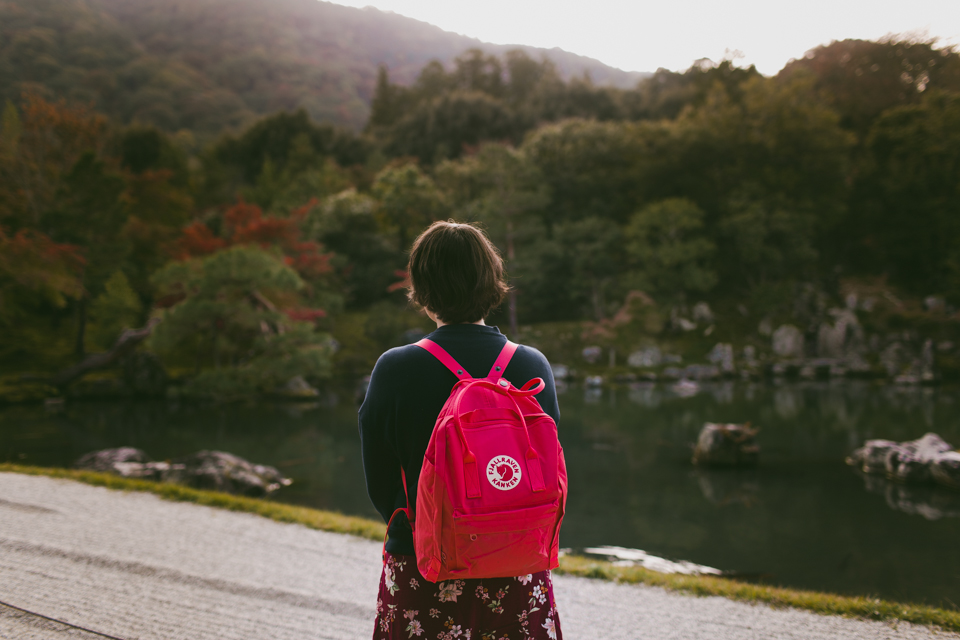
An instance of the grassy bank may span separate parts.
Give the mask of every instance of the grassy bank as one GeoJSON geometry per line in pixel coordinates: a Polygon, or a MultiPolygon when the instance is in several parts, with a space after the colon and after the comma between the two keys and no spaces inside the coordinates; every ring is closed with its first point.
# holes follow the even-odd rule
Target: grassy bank
{"type": "MultiPolygon", "coordinates": [[[[940,627],[947,630],[960,632],[960,612],[921,605],[906,604],[865,597],[853,597],[752,584],[718,577],[665,574],[638,567],[620,567],[608,562],[573,556],[563,557],[556,573],[635,584],[644,584],[699,596],[719,596],[746,602],[766,604],[775,607],[791,607],[823,614],[831,614],[893,622],[902,621],[940,627]]],[[[117,490],[149,492],[169,500],[193,503],[263,516],[279,522],[298,523],[313,529],[355,535],[377,541],[383,540],[384,524],[371,520],[303,507],[141,480],[122,478],[108,474],[76,470],[34,467],[0,463],[0,471],[69,479],[117,490]]]]}

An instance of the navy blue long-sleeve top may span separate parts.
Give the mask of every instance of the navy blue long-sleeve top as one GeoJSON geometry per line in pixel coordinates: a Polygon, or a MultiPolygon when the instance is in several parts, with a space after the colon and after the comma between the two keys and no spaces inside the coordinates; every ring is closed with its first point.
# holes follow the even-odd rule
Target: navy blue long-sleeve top
{"type": "MultiPolygon", "coordinates": [[[[359,411],[359,425],[364,469],[369,498],[386,523],[397,508],[407,506],[401,477],[401,464],[405,473],[410,502],[415,514],[417,485],[424,455],[437,418],[458,378],[428,351],[414,345],[407,345],[386,351],[375,365],[364,401],[359,411]]],[[[443,325],[427,337],[443,348],[473,377],[486,377],[507,340],[496,327],[471,324],[443,325]]],[[[544,411],[559,424],[559,410],[552,370],[546,358],[535,348],[520,345],[504,372],[504,377],[518,388],[537,376],[545,381],[545,389],[536,396],[544,411]]],[[[398,514],[390,528],[386,549],[393,555],[415,555],[411,530],[405,516],[398,514]]]]}

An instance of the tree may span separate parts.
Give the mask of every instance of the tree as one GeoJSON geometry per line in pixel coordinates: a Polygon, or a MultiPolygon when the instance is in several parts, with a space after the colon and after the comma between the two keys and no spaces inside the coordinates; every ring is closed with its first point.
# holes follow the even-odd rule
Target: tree
{"type": "Polygon", "coordinates": [[[522,130],[512,112],[502,101],[483,92],[461,90],[442,94],[434,99],[422,102],[412,109],[390,129],[385,144],[386,152],[394,157],[413,156],[426,165],[458,157],[471,147],[475,147],[484,141],[505,141],[517,142],[522,130]]]}
{"type": "Polygon", "coordinates": [[[151,345],[170,359],[193,357],[196,369],[212,366],[214,370],[197,377],[191,384],[196,393],[221,397],[236,397],[252,391],[270,391],[294,375],[317,379],[329,375],[329,341],[306,324],[295,322],[299,293],[304,287],[303,281],[280,257],[258,248],[236,246],[205,257],[170,264],[154,275],[154,282],[163,295],[179,301],[161,313],[163,319],[151,339],[151,345]]]}
{"type": "Polygon", "coordinates": [[[334,253],[331,262],[341,282],[348,304],[354,307],[366,307],[387,296],[388,287],[396,280],[396,271],[404,269],[404,252],[377,231],[376,215],[378,204],[372,197],[358,193],[354,190],[347,190],[326,199],[317,206],[311,209],[304,223],[306,237],[316,241],[334,253]]]}
{"type": "Polygon", "coordinates": [[[791,208],[788,203],[778,203],[762,198],[753,198],[746,193],[733,196],[728,206],[728,212],[720,225],[720,232],[730,247],[728,264],[737,268],[732,274],[747,285],[748,290],[756,291],[773,283],[813,279],[813,271],[818,255],[812,241],[814,237],[812,217],[791,208]]]}
{"type": "Polygon", "coordinates": [[[124,176],[116,167],[88,152],[79,159],[69,173],[64,176],[54,206],[45,214],[43,227],[55,240],[81,246],[86,263],[82,272],[85,295],[78,300],[75,306],[76,315],[75,354],[77,358],[83,358],[85,351],[88,304],[91,296],[98,295],[109,277],[127,261],[130,247],[123,233],[129,218],[129,212],[123,198],[126,188],[124,176]]]}
{"type": "Polygon", "coordinates": [[[481,49],[471,49],[455,59],[454,66],[453,79],[457,86],[464,90],[481,92],[495,98],[501,98],[504,92],[503,71],[500,60],[496,56],[486,55],[481,49]]]}
{"type": "Polygon", "coordinates": [[[805,57],[789,62],[778,75],[785,78],[798,73],[812,73],[816,80],[816,86],[828,104],[840,114],[842,126],[855,132],[861,141],[865,138],[872,124],[879,115],[890,108],[917,103],[927,89],[960,91],[960,56],[950,47],[937,49],[934,42],[887,38],[877,41],[849,39],[819,46],[807,52],[805,57]]]}
{"type": "Polygon", "coordinates": [[[572,221],[593,216],[623,224],[634,210],[639,199],[638,165],[643,161],[644,148],[634,126],[622,123],[603,123],[585,120],[569,120],[556,124],[542,127],[528,137],[522,146],[522,150],[540,172],[552,196],[551,206],[544,209],[551,216],[544,221],[548,226],[560,221],[572,221]]]}
{"type": "Polygon", "coordinates": [[[77,298],[83,295],[83,285],[79,277],[84,261],[77,247],[54,242],[43,234],[28,230],[22,230],[11,236],[0,226],[0,318],[10,319],[16,317],[17,305],[15,299],[24,292],[29,292],[56,307],[64,307],[68,298],[77,298]]]}
{"type": "Polygon", "coordinates": [[[539,62],[532,59],[523,50],[516,49],[506,52],[505,59],[508,81],[504,91],[509,103],[515,108],[521,107],[537,89],[540,84],[546,80],[559,80],[553,64],[546,58],[539,62]]]}
{"type": "Polygon", "coordinates": [[[70,300],[76,300],[85,295],[81,275],[85,262],[78,247],[55,242],[42,233],[26,229],[10,234],[0,227],[0,361],[10,364],[16,363],[32,368],[46,364],[41,357],[51,349],[50,325],[60,319],[57,312],[64,309],[70,300]]]}
{"type": "Polygon", "coordinates": [[[286,191],[299,188],[295,184],[302,174],[317,171],[329,171],[323,167],[330,161],[338,167],[347,167],[364,164],[370,152],[369,143],[352,132],[326,124],[315,124],[304,109],[291,113],[280,113],[261,119],[237,136],[225,135],[203,154],[204,180],[201,186],[201,203],[214,205],[243,195],[263,207],[272,209],[275,198],[283,198],[286,191]]]}
{"type": "Polygon", "coordinates": [[[710,93],[719,89],[735,101],[739,101],[743,94],[741,87],[745,81],[761,76],[754,66],[746,68],[735,66],[732,60],[726,59],[716,63],[708,59],[700,59],[682,73],[660,68],[650,77],[642,81],[635,90],[626,92],[623,96],[624,109],[630,120],[647,120],[676,119],[685,109],[701,107],[705,104],[710,93]]]}
{"type": "Polygon", "coordinates": [[[152,301],[152,288],[149,282],[150,275],[164,264],[168,258],[168,249],[189,219],[194,203],[189,191],[190,175],[185,154],[161,131],[152,127],[132,126],[119,133],[120,164],[127,189],[120,197],[128,216],[120,233],[129,257],[124,265],[123,272],[145,305],[152,301]]]}
{"type": "Polygon", "coordinates": [[[382,233],[395,237],[398,250],[402,252],[407,251],[414,235],[434,221],[443,217],[446,207],[441,194],[431,178],[423,173],[416,164],[406,163],[386,168],[377,175],[371,190],[372,195],[379,201],[377,215],[382,233]]]}
{"type": "Polygon", "coordinates": [[[26,92],[19,112],[11,103],[7,103],[3,119],[3,129],[0,135],[3,151],[0,157],[0,222],[21,226],[43,227],[43,217],[54,207],[63,181],[85,154],[98,154],[105,142],[106,119],[87,108],[68,104],[64,101],[48,102],[37,93],[26,92]]]}
{"type": "Polygon", "coordinates": [[[364,131],[375,132],[391,126],[400,119],[411,104],[411,93],[408,88],[390,83],[388,69],[382,64],[378,69],[377,82],[371,102],[371,113],[364,131]]]}
{"type": "Polygon", "coordinates": [[[508,295],[508,312],[511,335],[518,335],[517,300],[518,277],[523,270],[517,259],[517,244],[529,243],[542,227],[535,216],[549,201],[549,195],[538,171],[522,152],[503,144],[488,143],[481,146],[477,153],[463,158],[458,161],[445,163],[437,169],[438,178],[457,203],[459,215],[466,219],[484,222],[489,236],[505,253],[507,270],[511,277],[511,285],[508,295]]]}
{"type": "Polygon", "coordinates": [[[131,286],[123,271],[117,270],[106,282],[102,293],[93,300],[90,306],[90,319],[92,327],[90,337],[99,350],[105,350],[114,344],[124,329],[137,327],[143,317],[143,304],[131,286]]]}
{"type": "Polygon", "coordinates": [[[566,284],[578,294],[587,298],[595,320],[599,321],[607,316],[606,303],[610,286],[623,266],[621,229],[612,221],[596,216],[592,216],[584,219],[563,222],[555,226],[554,238],[563,251],[563,256],[571,264],[572,276],[566,284]]]}
{"type": "Polygon", "coordinates": [[[692,201],[680,198],[672,198],[650,204],[634,214],[626,228],[627,256],[639,271],[640,286],[650,292],[670,296],[681,295],[685,292],[706,292],[717,284],[717,276],[711,264],[716,248],[713,242],[704,235],[704,212],[692,201]]]}
{"type": "Polygon", "coordinates": [[[895,107],[878,117],[867,140],[870,161],[858,182],[854,219],[851,226],[859,231],[855,254],[861,259],[854,263],[858,268],[887,272],[900,284],[927,292],[933,291],[944,292],[950,287],[945,278],[960,254],[957,249],[960,231],[957,212],[960,207],[960,95],[930,90],[918,104],[895,107]]]}

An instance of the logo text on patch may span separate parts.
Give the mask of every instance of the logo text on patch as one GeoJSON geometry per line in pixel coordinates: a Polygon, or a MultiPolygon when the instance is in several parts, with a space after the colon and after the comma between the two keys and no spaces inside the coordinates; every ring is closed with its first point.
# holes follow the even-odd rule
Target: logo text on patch
{"type": "Polygon", "coordinates": [[[493,458],[487,465],[486,472],[487,478],[491,485],[500,490],[509,490],[515,487],[519,484],[521,477],[521,470],[520,466],[516,460],[509,456],[504,455],[500,455],[493,458]]]}

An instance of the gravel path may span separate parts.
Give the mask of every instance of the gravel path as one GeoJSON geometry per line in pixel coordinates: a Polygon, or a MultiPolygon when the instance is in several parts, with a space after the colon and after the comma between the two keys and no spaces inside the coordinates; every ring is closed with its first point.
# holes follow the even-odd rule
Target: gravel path
{"type": "MultiPolygon", "coordinates": [[[[0,601],[125,640],[314,639],[368,639],[372,636],[376,590],[380,573],[379,545],[366,540],[279,523],[251,515],[162,500],[151,494],[118,492],[64,480],[0,473],[0,601]]],[[[897,639],[960,638],[918,626],[861,621],[734,602],[721,598],[694,598],[654,588],[559,576],[554,579],[559,612],[567,640],[700,639],[818,639],[893,638],[897,639]]],[[[102,637],[28,615],[0,605],[0,639],[64,639],[95,640],[102,637]]]]}

